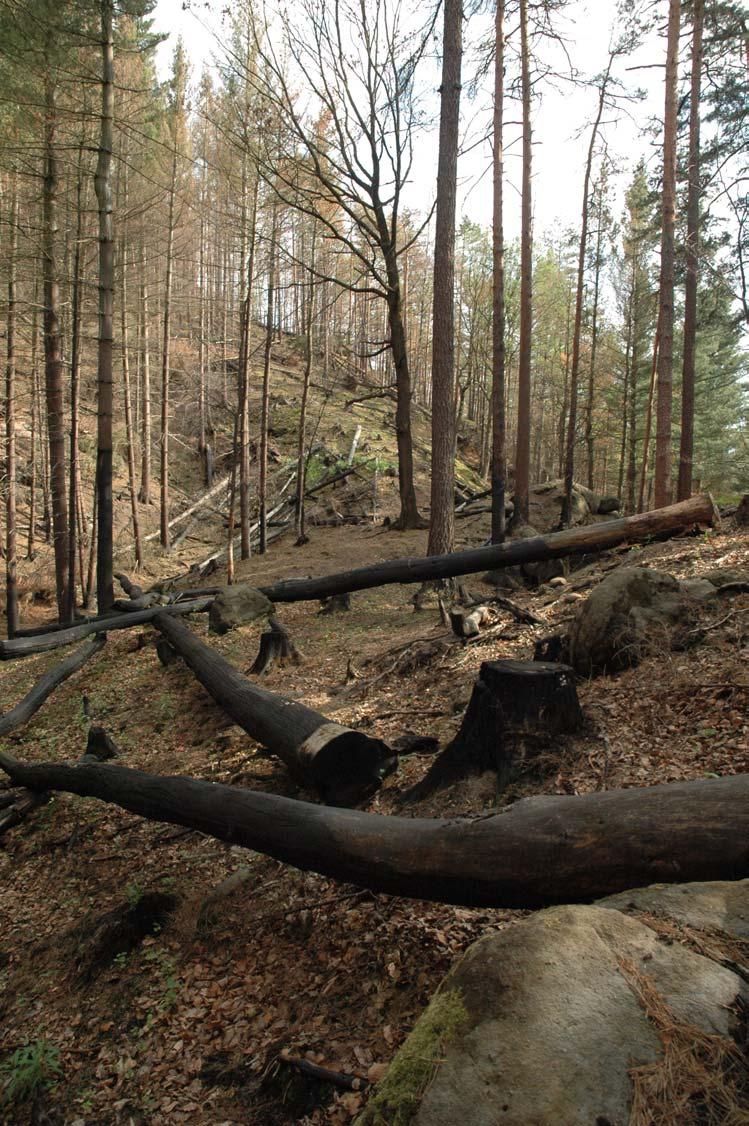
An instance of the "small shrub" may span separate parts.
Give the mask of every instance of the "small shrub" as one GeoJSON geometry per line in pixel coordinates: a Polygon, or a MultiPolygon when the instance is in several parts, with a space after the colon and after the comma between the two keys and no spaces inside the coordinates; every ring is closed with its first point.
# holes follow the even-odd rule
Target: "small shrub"
{"type": "Polygon", "coordinates": [[[58,1049],[44,1040],[38,1040],[19,1047],[11,1056],[0,1064],[0,1078],[4,1083],[5,1089],[3,1099],[4,1104],[20,1103],[53,1086],[61,1072],[58,1049]]]}

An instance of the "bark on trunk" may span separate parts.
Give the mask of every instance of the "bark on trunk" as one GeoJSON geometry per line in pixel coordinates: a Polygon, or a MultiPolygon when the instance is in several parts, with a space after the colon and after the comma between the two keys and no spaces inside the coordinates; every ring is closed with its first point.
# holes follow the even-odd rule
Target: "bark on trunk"
{"type": "Polygon", "coordinates": [[[5,397],[5,448],[6,534],[6,614],[8,639],[14,637],[18,626],[17,556],[16,543],[16,446],[15,423],[16,331],[16,273],[18,250],[18,176],[14,171],[11,191],[9,253],[7,293],[7,312],[6,329],[7,335],[5,397]]]}
{"type": "Polygon", "coordinates": [[[454,288],[455,260],[455,226],[462,56],[462,0],[445,0],[444,9],[443,50],[433,289],[432,395],[431,412],[431,506],[428,554],[441,554],[452,550],[454,537],[455,379],[454,288]]]}
{"type": "Polygon", "coordinates": [[[151,394],[150,371],[149,312],[146,256],[144,243],[142,243],[140,253],[141,284],[140,288],[141,304],[142,387],[141,446],[141,480],[139,496],[140,503],[152,504],[151,489],[151,394]]]}
{"type": "Polygon", "coordinates": [[[686,532],[697,526],[712,526],[720,521],[710,494],[705,494],[667,508],[633,516],[497,545],[491,545],[441,556],[401,558],[347,572],[309,579],[285,580],[260,588],[271,600],[280,602],[322,599],[346,591],[350,592],[395,583],[414,583],[458,576],[500,567],[506,567],[606,549],[626,543],[641,543],[654,538],[686,532]]]}
{"type": "Polygon", "coordinates": [[[573,796],[541,796],[524,799],[500,812],[470,820],[412,819],[332,808],[185,777],[155,777],[114,764],[25,764],[1,753],[0,765],[15,783],[36,791],[59,790],[99,798],[147,818],[196,829],[222,840],[258,851],[300,868],[385,893],[470,906],[533,908],[559,903],[586,902],[613,893],[654,883],[748,878],[749,776],[745,775],[573,796]]]}
{"type": "Polygon", "coordinates": [[[217,703],[253,738],[282,759],[294,777],[302,784],[314,788],[326,802],[336,805],[353,805],[371,796],[380,786],[385,775],[394,765],[394,753],[381,741],[331,722],[302,704],[285,699],[255,685],[183,624],[166,615],[156,615],[155,624],[217,703]]]}
{"type": "Polygon", "coordinates": [[[491,538],[493,544],[503,543],[505,533],[506,454],[505,355],[505,323],[503,201],[504,158],[503,153],[504,63],[504,0],[497,0],[495,30],[495,91],[493,129],[493,285],[492,340],[492,381],[491,404],[492,427],[491,466],[492,501],[491,538]]]}
{"type": "Polygon", "coordinates": [[[258,497],[259,505],[259,553],[264,554],[266,550],[267,528],[267,471],[268,449],[269,387],[273,332],[276,257],[276,234],[277,212],[275,203],[272,210],[266,316],[267,320],[265,342],[260,424],[258,497]]]}
{"type": "Polygon", "coordinates": [[[680,451],[677,499],[684,500],[691,496],[693,471],[695,386],[695,362],[697,311],[700,185],[700,100],[703,18],[703,0],[693,0],[692,22],[693,26],[691,72],[687,211],[687,233],[685,247],[685,290],[680,451]]]}
{"type": "Polygon", "coordinates": [[[99,312],[96,488],[98,501],[97,604],[100,614],[111,608],[114,597],[113,582],[112,422],[113,410],[113,324],[114,302],[114,250],[111,175],[114,109],[113,17],[112,0],[101,0],[102,98],[100,142],[95,184],[99,213],[99,312]]]}
{"type": "Polygon", "coordinates": [[[671,499],[671,454],[674,298],[674,247],[675,223],[678,59],[680,24],[680,0],[670,0],[669,9],[667,58],[666,65],[664,125],[661,250],[659,301],[659,348],[657,370],[656,444],[654,483],[654,503],[656,508],[669,504],[671,499]]]}
{"type": "Polygon", "coordinates": [[[515,470],[515,496],[514,521],[527,524],[529,509],[530,459],[531,350],[532,346],[532,194],[531,180],[532,158],[531,101],[530,61],[528,35],[527,6],[526,0],[520,0],[522,114],[522,180],[521,213],[520,311],[517,425],[515,470]]]}
{"type": "Polygon", "coordinates": [[[65,434],[62,347],[59,313],[59,287],[57,267],[57,211],[58,189],[56,89],[48,67],[45,77],[45,164],[43,184],[43,253],[45,378],[48,436],[49,470],[58,616],[64,621],[67,604],[67,546],[68,524],[65,463],[65,434]]]}

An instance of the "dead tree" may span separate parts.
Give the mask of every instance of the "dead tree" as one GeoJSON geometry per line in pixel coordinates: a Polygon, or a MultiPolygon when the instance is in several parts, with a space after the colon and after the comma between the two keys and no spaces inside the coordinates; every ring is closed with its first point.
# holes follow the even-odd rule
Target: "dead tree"
{"type": "Polygon", "coordinates": [[[130,613],[115,613],[91,620],[78,625],[38,635],[19,637],[11,641],[0,641],[0,660],[14,659],[53,650],[86,638],[91,635],[136,626],[152,621],[157,614],[182,614],[205,611],[212,603],[213,597],[209,596],[167,606],[158,606],[130,613]]]}
{"type": "Polygon", "coordinates": [[[154,623],[213,698],[245,731],[283,761],[293,776],[303,785],[314,789],[331,805],[354,805],[372,795],[380,786],[385,775],[395,767],[395,755],[384,742],[335,723],[304,705],[269,692],[252,682],[183,624],[166,615],[157,614],[154,623]]]}
{"type": "Polygon", "coordinates": [[[284,580],[259,588],[271,601],[284,602],[324,599],[333,595],[397,583],[412,583],[430,581],[505,567],[604,550],[627,543],[638,543],[687,532],[698,526],[711,526],[720,522],[711,495],[705,494],[665,508],[599,524],[578,527],[544,535],[437,556],[394,559],[367,567],[317,578],[284,580]]]}
{"type": "Polygon", "coordinates": [[[54,689],[85,665],[89,659],[101,650],[105,643],[106,635],[98,632],[90,641],[42,676],[21,701],[0,718],[0,738],[16,728],[26,723],[42,705],[54,689]]]}
{"type": "Polygon", "coordinates": [[[186,777],[161,777],[115,765],[25,764],[1,752],[0,765],[15,784],[37,791],[65,791],[108,801],[146,818],[196,829],[224,841],[258,851],[292,865],[379,892],[471,906],[535,908],[551,904],[590,901],[612,893],[653,883],[749,878],[749,774],[572,796],[545,795],[524,799],[496,813],[458,820],[404,818],[333,808],[186,777]]]}
{"type": "Polygon", "coordinates": [[[270,616],[268,620],[271,628],[261,634],[259,652],[253,664],[249,670],[250,674],[263,675],[269,671],[276,662],[282,667],[287,663],[298,665],[302,663],[303,658],[287,631],[275,616],[270,616]]]}
{"type": "Polygon", "coordinates": [[[574,672],[569,666],[539,662],[504,661],[483,663],[461,726],[455,737],[435,761],[424,779],[405,794],[404,801],[420,800],[440,788],[468,774],[494,770],[497,775],[498,790],[502,790],[513,775],[516,764],[534,750],[547,745],[558,736],[580,730],[583,718],[576,692],[574,672]]]}

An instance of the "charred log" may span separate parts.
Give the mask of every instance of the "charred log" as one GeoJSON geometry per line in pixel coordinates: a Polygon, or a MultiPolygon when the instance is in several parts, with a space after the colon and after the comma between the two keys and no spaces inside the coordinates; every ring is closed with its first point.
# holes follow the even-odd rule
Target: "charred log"
{"type": "Polygon", "coordinates": [[[504,789],[514,773],[517,763],[558,736],[579,731],[583,718],[576,692],[574,671],[565,665],[505,660],[483,662],[461,726],[455,737],[435,761],[426,776],[406,793],[404,801],[420,800],[442,787],[468,774],[495,770],[498,790],[504,789]]]}
{"type": "Polygon", "coordinates": [[[749,878],[749,775],[598,792],[581,796],[542,796],[524,799],[499,812],[471,820],[413,819],[331,808],[229,786],[182,777],[157,777],[116,765],[26,764],[0,753],[0,765],[16,784],[35,790],[59,790],[102,799],[150,819],[193,828],[230,843],[259,851],[295,866],[376,891],[471,906],[534,908],[557,903],[586,902],[612,893],[653,883],[749,878]]]}
{"type": "Polygon", "coordinates": [[[104,634],[96,634],[94,638],[42,676],[22,700],[0,718],[0,736],[4,736],[14,729],[26,723],[42,705],[53,691],[57,687],[82,667],[104,646],[106,638],[104,634]]]}
{"type": "Polygon", "coordinates": [[[253,683],[182,623],[167,615],[158,615],[154,623],[213,698],[245,731],[283,761],[292,774],[300,783],[317,791],[327,803],[338,805],[354,805],[370,796],[380,787],[383,778],[395,765],[394,753],[385,743],[335,723],[304,705],[272,693],[253,683]]]}
{"type": "Polygon", "coordinates": [[[11,641],[0,641],[0,660],[14,659],[52,650],[82,640],[91,635],[131,627],[153,621],[157,614],[177,615],[204,611],[209,608],[213,600],[212,596],[170,605],[165,607],[159,606],[137,612],[107,616],[65,629],[33,637],[16,638],[11,641]]]}
{"type": "Polygon", "coordinates": [[[711,526],[720,520],[710,495],[706,494],[661,509],[599,524],[577,527],[554,533],[438,556],[396,559],[351,571],[310,579],[290,579],[260,588],[272,602],[319,600],[339,594],[396,583],[413,583],[430,581],[590,552],[597,552],[623,544],[638,543],[686,532],[700,526],[711,526]]]}

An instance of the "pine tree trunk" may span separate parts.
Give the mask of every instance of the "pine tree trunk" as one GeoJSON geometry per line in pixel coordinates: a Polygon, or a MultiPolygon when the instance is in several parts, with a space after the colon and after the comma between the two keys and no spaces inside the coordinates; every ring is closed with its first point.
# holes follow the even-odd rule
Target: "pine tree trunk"
{"type": "Polygon", "coordinates": [[[78,153],[76,195],[76,228],[73,274],[71,362],[69,500],[68,575],[68,597],[67,620],[72,624],[75,619],[76,554],[80,533],[76,501],[79,466],[79,406],[80,392],[82,297],[83,280],[81,262],[83,218],[84,205],[83,196],[83,156],[85,141],[85,127],[84,123],[78,153]]]}
{"type": "Polygon", "coordinates": [[[62,346],[59,316],[59,290],[56,249],[58,231],[57,216],[58,189],[57,140],[57,112],[55,87],[48,68],[45,78],[45,163],[43,187],[44,337],[46,401],[47,410],[49,487],[52,522],[58,616],[64,621],[67,605],[67,550],[68,520],[66,491],[65,440],[62,346]]]}
{"type": "MultiPolygon", "coordinates": [[[[130,377],[130,358],[127,307],[127,246],[125,233],[121,245],[121,338],[124,414],[125,418],[128,472],[136,568],[140,570],[143,566],[143,555],[138,508],[134,440],[132,413],[130,377]]],[[[124,213],[128,212],[128,183],[127,164],[123,174],[124,198],[124,213]]]]}
{"type": "Polygon", "coordinates": [[[35,558],[35,528],[37,504],[37,446],[39,442],[39,422],[40,418],[39,399],[38,346],[38,278],[35,276],[31,332],[31,386],[30,390],[31,404],[30,433],[30,468],[29,491],[29,522],[26,557],[29,561],[35,558]]]}
{"type": "Polygon", "coordinates": [[[654,503],[656,508],[669,504],[671,499],[671,446],[672,412],[674,292],[674,251],[676,184],[676,157],[678,94],[678,61],[680,22],[680,0],[670,0],[669,9],[667,57],[666,66],[663,157],[661,256],[659,296],[659,333],[660,341],[657,368],[656,444],[654,482],[654,503]]]}
{"type": "MultiPolygon", "coordinates": [[[[246,295],[242,307],[242,324],[240,334],[240,352],[238,397],[239,407],[240,507],[240,551],[242,559],[249,559],[251,554],[250,483],[250,436],[249,413],[249,357],[251,346],[252,312],[252,290],[254,282],[256,244],[256,232],[259,186],[259,176],[255,176],[248,249],[246,253],[246,295]]],[[[243,252],[242,261],[243,271],[245,266],[245,257],[243,252]]]]}
{"type": "Polygon", "coordinates": [[[18,247],[18,175],[15,170],[12,174],[9,222],[6,339],[5,420],[6,557],[6,605],[7,637],[14,637],[18,628],[17,556],[16,551],[16,450],[15,417],[16,339],[16,318],[17,294],[16,290],[18,247]]]}
{"type": "Polygon", "coordinates": [[[162,364],[162,389],[160,455],[160,541],[163,548],[168,549],[170,544],[169,523],[169,428],[170,406],[170,362],[174,226],[177,167],[177,150],[175,141],[172,164],[169,200],[163,323],[162,364]]]}
{"type": "Polygon", "coordinates": [[[693,26],[690,107],[687,216],[687,233],[685,247],[685,293],[680,449],[677,500],[687,499],[692,491],[694,438],[695,378],[699,233],[700,179],[700,100],[703,18],[703,0],[693,0],[692,19],[693,26]]]}
{"type": "Polygon", "coordinates": [[[267,318],[265,342],[260,427],[258,500],[259,504],[259,554],[265,554],[267,544],[267,468],[268,446],[269,390],[273,331],[276,259],[277,212],[275,201],[272,208],[268,277],[266,314],[267,318]]]}
{"type": "Polygon", "coordinates": [[[462,49],[462,0],[444,0],[443,49],[433,288],[432,403],[431,418],[432,447],[431,456],[431,515],[427,552],[431,554],[441,554],[452,550],[454,537],[455,431],[455,341],[454,322],[455,226],[460,110],[462,49]]]}
{"type": "Polygon", "coordinates": [[[492,425],[491,466],[492,505],[491,526],[491,543],[502,543],[505,535],[506,459],[505,349],[505,293],[503,210],[504,154],[503,145],[504,71],[504,0],[496,0],[495,45],[495,84],[493,130],[493,273],[491,418],[492,425]]]}
{"type": "Polygon", "coordinates": [[[307,298],[306,337],[306,350],[297,445],[297,462],[295,516],[295,528],[298,544],[303,544],[305,536],[305,500],[307,457],[306,450],[306,430],[307,412],[313,353],[313,332],[315,295],[316,227],[313,224],[311,244],[309,283],[307,298]]]}
{"type": "Polygon", "coordinates": [[[140,285],[141,307],[142,388],[141,443],[141,481],[139,499],[141,503],[150,505],[152,501],[151,492],[151,442],[152,438],[150,360],[148,283],[145,244],[141,242],[140,255],[140,263],[141,281],[140,285]]]}
{"type": "Polygon", "coordinates": [[[527,524],[529,511],[530,460],[530,424],[532,325],[532,248],[532,188],[531,183],[532,153],[530,54],[528,35],[527,0],[520,0],[522,117],[522,182],[521,205],[520,320],[517,424],[515,470],[515,500],[514,521],[527,524]]]}
{"type": "Polygon", "coordinates": [[[102,99],[100,144],[95,183],[99,212],[99,308],[97,444],[96,485],[98,500],[97,605],[100,614],[109,610],[114,600],[113,575],[112,438],[113,397],[114,248],[111,173],[114,104],[113,21],[112,0],[101,0],[102,64],[102,99]]]}
{"type": "Polygon", "coordinates": [[[595,366],[597,347],[598,314],[600,287],[603,187],[600,182],[598,187],[599,195],[598,220],[594,269],[594,285],[591,330],[591,338],[585,428],[585,436],[587,455],[587,487],[594,490],[595,478],[595,451],[593,431],[593,417],[595,390],[595,366]]]}

